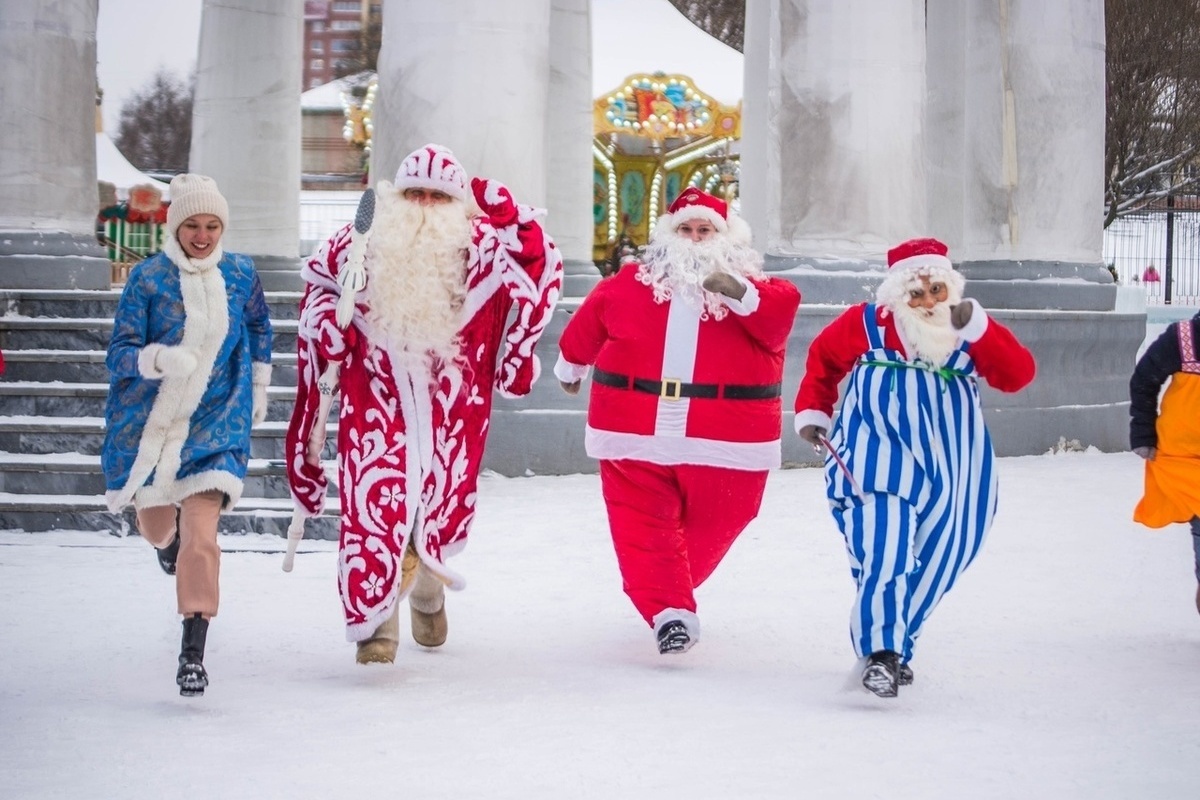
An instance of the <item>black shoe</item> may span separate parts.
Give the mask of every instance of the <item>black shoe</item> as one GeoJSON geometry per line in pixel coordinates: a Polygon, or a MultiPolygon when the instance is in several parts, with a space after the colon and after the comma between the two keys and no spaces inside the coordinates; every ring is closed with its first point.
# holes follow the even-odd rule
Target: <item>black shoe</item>
{"type": "Polygon", "coordinates": [[[172,542],[163,548],[155,548],[159,565],[166,574],[171,575],[176,575],[176,567],[180,545],[180,509],[176,507],[176,529],[175,536],[172,542]]]}
{"type": "Polygon", "coordinates": [[[906,662],[900,664],[899,670],[897,676],[897,682],[899,686],[905,686],[913,684],[914,675],[911,666],[906,662]]]}
{"type": "Polygon", "coordinates": [[[177,684],[180,688],[180,695],[186,697],[202,695],[208,683],[208,677],[203,664],[203,660],[208,622],[201,614],[197,613],[183,620],[183,636],[177,676],[177,684]]]}
{"type": "Polygon", "coordinates": [[[657,634],[658,647],[660,654],[674,654],[684,652],[691,647],[693,643],[685,624],[679,620],[674,620],[664,624],[657,634]]]}
{"type": "Polygon", "coordinates": [[[868,659],[862,675],[863,686],[879,697],[888,698],[896,697],[898,693],[898,681],[900,669],[899,655],[892,651],[884,650],[873,653],[868,659]]]}
{"type": "Polygon", "coordinates": [[[163,548],[155,548],[158,562],[163,571],[169,575],[175,575],[179,549],[180,545],[180,538],[177,532],[175,537],[172,542],[163,548]]]}

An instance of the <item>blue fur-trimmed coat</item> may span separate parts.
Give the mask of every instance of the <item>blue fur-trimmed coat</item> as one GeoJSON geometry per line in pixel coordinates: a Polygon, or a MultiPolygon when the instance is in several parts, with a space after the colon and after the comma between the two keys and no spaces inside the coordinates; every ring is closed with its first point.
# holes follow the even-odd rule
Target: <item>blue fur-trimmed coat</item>
{"type": "Polygon", "coordinates": [[[172,237],[161,252],[135,265],[121,295],[106,361],[111,377],[105,414],[106,434],[101,457],[108,507],[115,513],[131,503],[140,508],[173,504],[192,494],[216,489],[227,494],[229,509],[240,499],[249,456],[252,415],[256,396],[265,415],[266,385],[270,382],[272,329],[260,281],[250,257],[217,250],[205,259],[189,259],[172,237]],[[156,358],[163,348],[178,344],[193,349],[198,367],[186,377],[165,376],[157,367],[156,358]]]}

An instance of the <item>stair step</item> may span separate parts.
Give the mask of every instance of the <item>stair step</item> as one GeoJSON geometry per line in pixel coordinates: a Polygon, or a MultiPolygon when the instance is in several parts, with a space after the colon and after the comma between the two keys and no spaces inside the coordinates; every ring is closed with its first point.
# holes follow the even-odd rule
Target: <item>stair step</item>
{"type": "MultiPolygon", "coordinates": [[[[0,530],[20,529],[29,532],[52,530],[105,530],[127,535],[136,533],[132,509],[118,515],[108,511],[104,498],[99,495],[39,494],[18,494],[0,491],[0,530]]],[[[292,515],[291,499],[243,498],[236,508],[221,515],[218,529],[224,533],[264,533],[285,536],[292,515]]],[[[305,537],[310,539],[337,540],[339,533],[340,506],[331,499],[324,514],[306,521],[305,537]]]]}
{"type": "MultiPolygon", "coordinates": [[[[49,419],[67,417],[103,417],[109,394],[109,383],[88,382],[84,383],[28,381],[0,381],[0,414],[7,416],[43,416],[49,419]]],[[[294,404],[296,392],[295,386],[273,386],[268,387],[268,420],[282,422],[290,418],[294,404]]]]}
{"type": "MultiPolygon", "coordinates": [[[[0,452],[0,491],[18,494],[55,492],[66,495],[104,494],[106,487],[98,455],[56,452],[41,454],[23,452],[19,453],[0,452]]],[[[283,459],[250,458],[242,490],[250,502],[291,497],[283,459]]],[[[331,498],[337,496],[337,466],[334,460],[324,462],[331,498]]]]}
{"type": "MultiPolygon", "coordinates": [[[[75,453],[96,456],[100,453],[105,433],[104,418],[99,416],[57,417],[34,415],[0,416],[0,451],[41,455],[59,453],[75,453]]],[[[279,460],[285,457],[285,437],[288,423],[283,420],[269,420],[251,430],[251,459],[279,460]]],[[[336,413],[331,416],[327,431],[327,444],[322,458],[331,459],[335,458],[336,427],[336,413]]]]}
{"type": "MultiPolygon", "coordinates": [[[[4,355],[6,367],[0,382],[12,382],[23,381],[32,382],[107,383],[110,377],[106,364],[107,350],[72,350],[32,348],[6,351],[4,355]]],[[[272,353],[272,386],[294,386],[296,382],[298,357],[295,351],[272,353]]]]}
{"type": "MultiPolygon", "coordinates": [[[[0,316],[0,348],[5,352],[32,349],[60,349],[83,350],[107,349],[114,325],[113,317],[30,317],[14,315],[0,316]]],[[[298,327],[298,321],[294,319],[272,319],[273,337],[273,351],[295,353],[298,327]]]]}
{"type": "MultiPolygon", "coordinates": [[[[8,314],[32,317],[114,317],[121,294],[121,290],[0,290],[0,305],[8,314]]],[[[265,291],[264,295],[273,321],[277,319],[295,319],[298,315],[299,305],[302,295],[301,291],[265,291]]]]}

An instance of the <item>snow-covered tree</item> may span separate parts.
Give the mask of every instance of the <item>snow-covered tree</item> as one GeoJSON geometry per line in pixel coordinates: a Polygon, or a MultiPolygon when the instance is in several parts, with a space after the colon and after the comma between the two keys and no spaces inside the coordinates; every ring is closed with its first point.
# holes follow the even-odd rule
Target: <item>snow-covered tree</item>
{"type": "Polygon", "coordinates": [[[191,139],[194,80],[184,80],[165,69],[160,69],[143,88],[133,94],[121,109],[117,135],[114,142],[123,155],[141,171],[187,172],[191,139]]]}
{"type": "Polygon", "coordinates": [[[1200,0],[1106,0],[1107,76],[1105,171],[1106,176],[1105,225],[1131,210],[1172,193],[1195,193],[1200,185],[1200,169],[1195,162],[1200,151],[1200,0]]]}

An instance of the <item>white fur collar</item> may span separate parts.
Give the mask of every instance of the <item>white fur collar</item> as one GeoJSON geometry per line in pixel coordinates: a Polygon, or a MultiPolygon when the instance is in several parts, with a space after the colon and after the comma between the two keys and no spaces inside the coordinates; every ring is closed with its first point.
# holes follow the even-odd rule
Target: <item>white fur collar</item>
{"type": "Polygon", "coordinates": [[[193,259],[187,256],[179,242],[173,237],[168,237],[164,242],[162,250],[168,257],[180,270],[190,273],[203,273],[216,266],[224,255],[223,248],[218,244],[210,255],[202,259],[193,259]]]}

